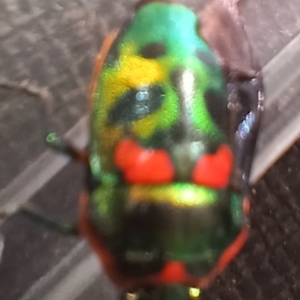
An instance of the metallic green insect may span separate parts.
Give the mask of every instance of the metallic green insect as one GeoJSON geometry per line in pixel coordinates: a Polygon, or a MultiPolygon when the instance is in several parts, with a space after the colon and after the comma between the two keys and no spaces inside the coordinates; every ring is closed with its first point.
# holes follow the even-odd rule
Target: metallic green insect
{"type": "Polygon", "coordinates": [[[197,288],[205,288],[240,250],[248,235],[247,215],[249,210],[248,181],[263,103],[262,81],[259,68],[252,57],[250,48],[234,2],[215,0],[203,6],[198,15],[186,6],[158,1],[145,1],[139,5],[133,18],[120,30],[108,36],[97,61],[91,89],[91,138],[89,148],[89,193],[83,197],[81,230],[97,253],[111,279],[128,293],[142,299],[177,299],[176,293],[183,293],[187,299],[200,296],[197,288]]]}
{"type": "Polygon", "coordinates": [[[241,249],[248,235],[249,229],[247,216],[249,212],[248,183],[264,100],[262,79],[259,66],[253,58],[243,25],[239,17],[236,0],[223,0],[201,1],[191,7],[162,1],[144,0],[139,3],[133,17],[119,30],[115,31],[107,37],[97,59],[91,87],[91,135],[87,153],[80,151],[58,139],[55,135],[48,135],[48,141],[52,146],[85,162],[87,169],[87,188],[81,199],[81,216],[75,227],[59,224],[27,206],[24,211],[66,232],[78,232],[86,238],[100,259],[108,275],[121,290],[125,300],[182,300],[199,298],[201,290],[207,287],[241,249]]]}

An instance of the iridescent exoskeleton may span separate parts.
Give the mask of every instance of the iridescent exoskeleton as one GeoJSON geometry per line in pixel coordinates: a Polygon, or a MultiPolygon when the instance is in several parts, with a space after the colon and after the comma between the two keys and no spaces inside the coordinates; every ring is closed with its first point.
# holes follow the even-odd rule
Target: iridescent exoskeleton
{"type": "Polygon", "coordinates": [[[239,251],[247,238],[249,229],[247,217],[249,209],[248,182],[263,103],[262,81],[259,67],[253,59],[243,26],[239,18],[236,1],[214,0],[205,5],[196,13],[186,6],[158,1],[144,1],[138,7],[134,15],[121,29],[108,36],[97,61],[91,88],[91,137],[89,147],[89,190],[82,200],[81,230],[99,256],[107,272],[116,283],[125,289],[134,291],[139,288],[162,286],[161,290],[153,289],[153,293],[160,293],[163,288],[175,284],[175,289],[180,286],[205,288],[239,251]]]}

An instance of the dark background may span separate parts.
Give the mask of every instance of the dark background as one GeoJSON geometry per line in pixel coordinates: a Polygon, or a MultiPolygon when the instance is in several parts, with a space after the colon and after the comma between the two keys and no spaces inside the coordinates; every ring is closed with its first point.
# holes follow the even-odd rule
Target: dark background
{"type": "MultiPolygon", "coordinates": [[[[74,127],[87,112],[87,92],[95,58],[104,37],[111,29],[119,26],[130,13],[135,0],[0,0],[0,77],[15,83],[27,80],[29,85],[48,89],[51,103],[51,127],[62,134],[74,127]]],[[[296,300],[300,298],[300,207],[299,203],[300,181],[300,141],[284,155],[252,189],[253,197],[251,219],[252,229],[250,238],[242,252],[204,295],[202,299],[296,300]]],[[[6,239],[3,261],[0,265],[0,300],[70,299],[115,299],[115,292],[83,241],[78,238],[64,237],[17,214],[4,222],[0,228],[6,239]]],[[[0,206],[8,203],[10,199],[5,199],[5,192],[19,176],[33,164],[46,150],[43,140],[45,119],[40,116],[45,104],[41,99],[16,90],[0,89],[0,197],[0,206]]],[[[243,0],[242,13],[250,39],[261,64],[265,65],[300,33],[300,9],[299,0],[243,0]]],[[[78,197],[83,185],[83,168],[75,163],[68,163],[42,184],[40,189],[29,198],[54,215],[72,220],[76,218],[78,197]]],[[[45,173],[51,165],[50,160],[39,168],[45,173]]],[[[29,177],[21,182],[31,188],[29,177]]],[[[14,196],[19,191],[12,188],[14,196]]]]}

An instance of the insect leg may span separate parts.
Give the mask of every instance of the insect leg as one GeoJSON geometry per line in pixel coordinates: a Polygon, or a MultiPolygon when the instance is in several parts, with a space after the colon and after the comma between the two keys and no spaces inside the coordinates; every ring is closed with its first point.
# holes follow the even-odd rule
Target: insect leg
{"type": "Polygon", "coordinates": [[[73,145],[66,141],[62,138],[58,136],[54,133],[51,133],[47,135],[46,140],[49,146],[57,151],[67,155],[76,160],[86,164],[88,163],[88,153],[84,150],[79,149],[77,148],[73,145]]]}
{"type": "MultiPolygon", "coordinates": [[[[40,222],[44,224],[53,230],[59,231],[61,233],[68,235],[79,235],[77,223],[71,223],[63,222],[54,218],[54,217],[50,216],[45,213],[38,207],[32,204],[27,203],[27,204],[16,207],[12,210],[7,211],[5,210],[0,210],[0,219],[4,219],[10,217],[17,212],[19,212],[36,221],[40,222]]],[[[1,244],[2,242],[1,238],[1,234],[0,237],[0,260],[1,258],[1,244]]]]}
{"type": "Polygon", "coordinates": [[[48,215],[43,212],[37,207],[32,204],[27,204],[21,207],[20,212],[25,215],[36,221],[40,222],[44,224],[51,229],[67,235],[79,235],[78,231],[78,227],[77,223],[71,223],[63,222],[54,218],[54,217],[48,215]]]}
{"type": "Polygon", "coordinates": [[[229,87],[229,102],[228,104],[230,117],[231,135],[233,140],[235,161],[235,173],[232,181],[233,185],[239,189],[245,189],[248,185],[252,162],[255,150],[256,142],[259,130],[259,125],[263,108],[264,97],[262,81],[259,75],[255,78],[247,80],[234,82],[228,85],[229,87]]]}

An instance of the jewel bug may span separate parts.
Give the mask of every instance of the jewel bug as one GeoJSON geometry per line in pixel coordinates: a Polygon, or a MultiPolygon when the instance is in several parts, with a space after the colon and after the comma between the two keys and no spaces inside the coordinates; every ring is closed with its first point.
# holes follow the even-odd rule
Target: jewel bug
{"type": "MultiPolygon", "coordinates": [[[[163,1],[142,1],[138,6],[134,16],[120,31],[111,34],[106,40],[96,64],[91,90],[92,106],[91,141],[89,146],[90,180],[89,194],[83,197],[81,230],[97,253],[113,281],[126,290],[134,291],[143,287],[154,287],[147,296],[161,292],[170,295],[181,286],[206,288],[237,253],[244,243],[249,232],[247,217],[249,210],[248,181],[263,104],[263,85],[259,67],[254,59],[234,1],[215,1],[208,3],[197,15],[188,7],[163,1]]],[[[186,292],[184,298],[198,296],[186,292]]]]}
{"type": "MultiPolygon", "coordinates": [[[[248,218],[249,208],[249,178],[264,100],[263,87],[260,68],[254,58],[234,0],[212,0],[196,11],[186,6],[165,1],[147,1],[139,2],[132,18],[125,23],[122,29],[115,31],[107,37],[97,59],[91,86],[91,109],[90,140],[87,154],[59,140],[54,134],[47,137],[52,146],[84,162],[87,167],[87,188],[80,201],[81,215],[75,229],[86,238],[101,261],[107,273],[115,284],[120,287],[126,299],[194,299],[199,297],[201,289],[205,289],[237,254],[246,240],[249,232],[248,218]]],[[[37,212],[27,206],[27,212],[43,219],[37,212]]],[[[58,226],[69,232],[72,227],[58,226]]]]}

